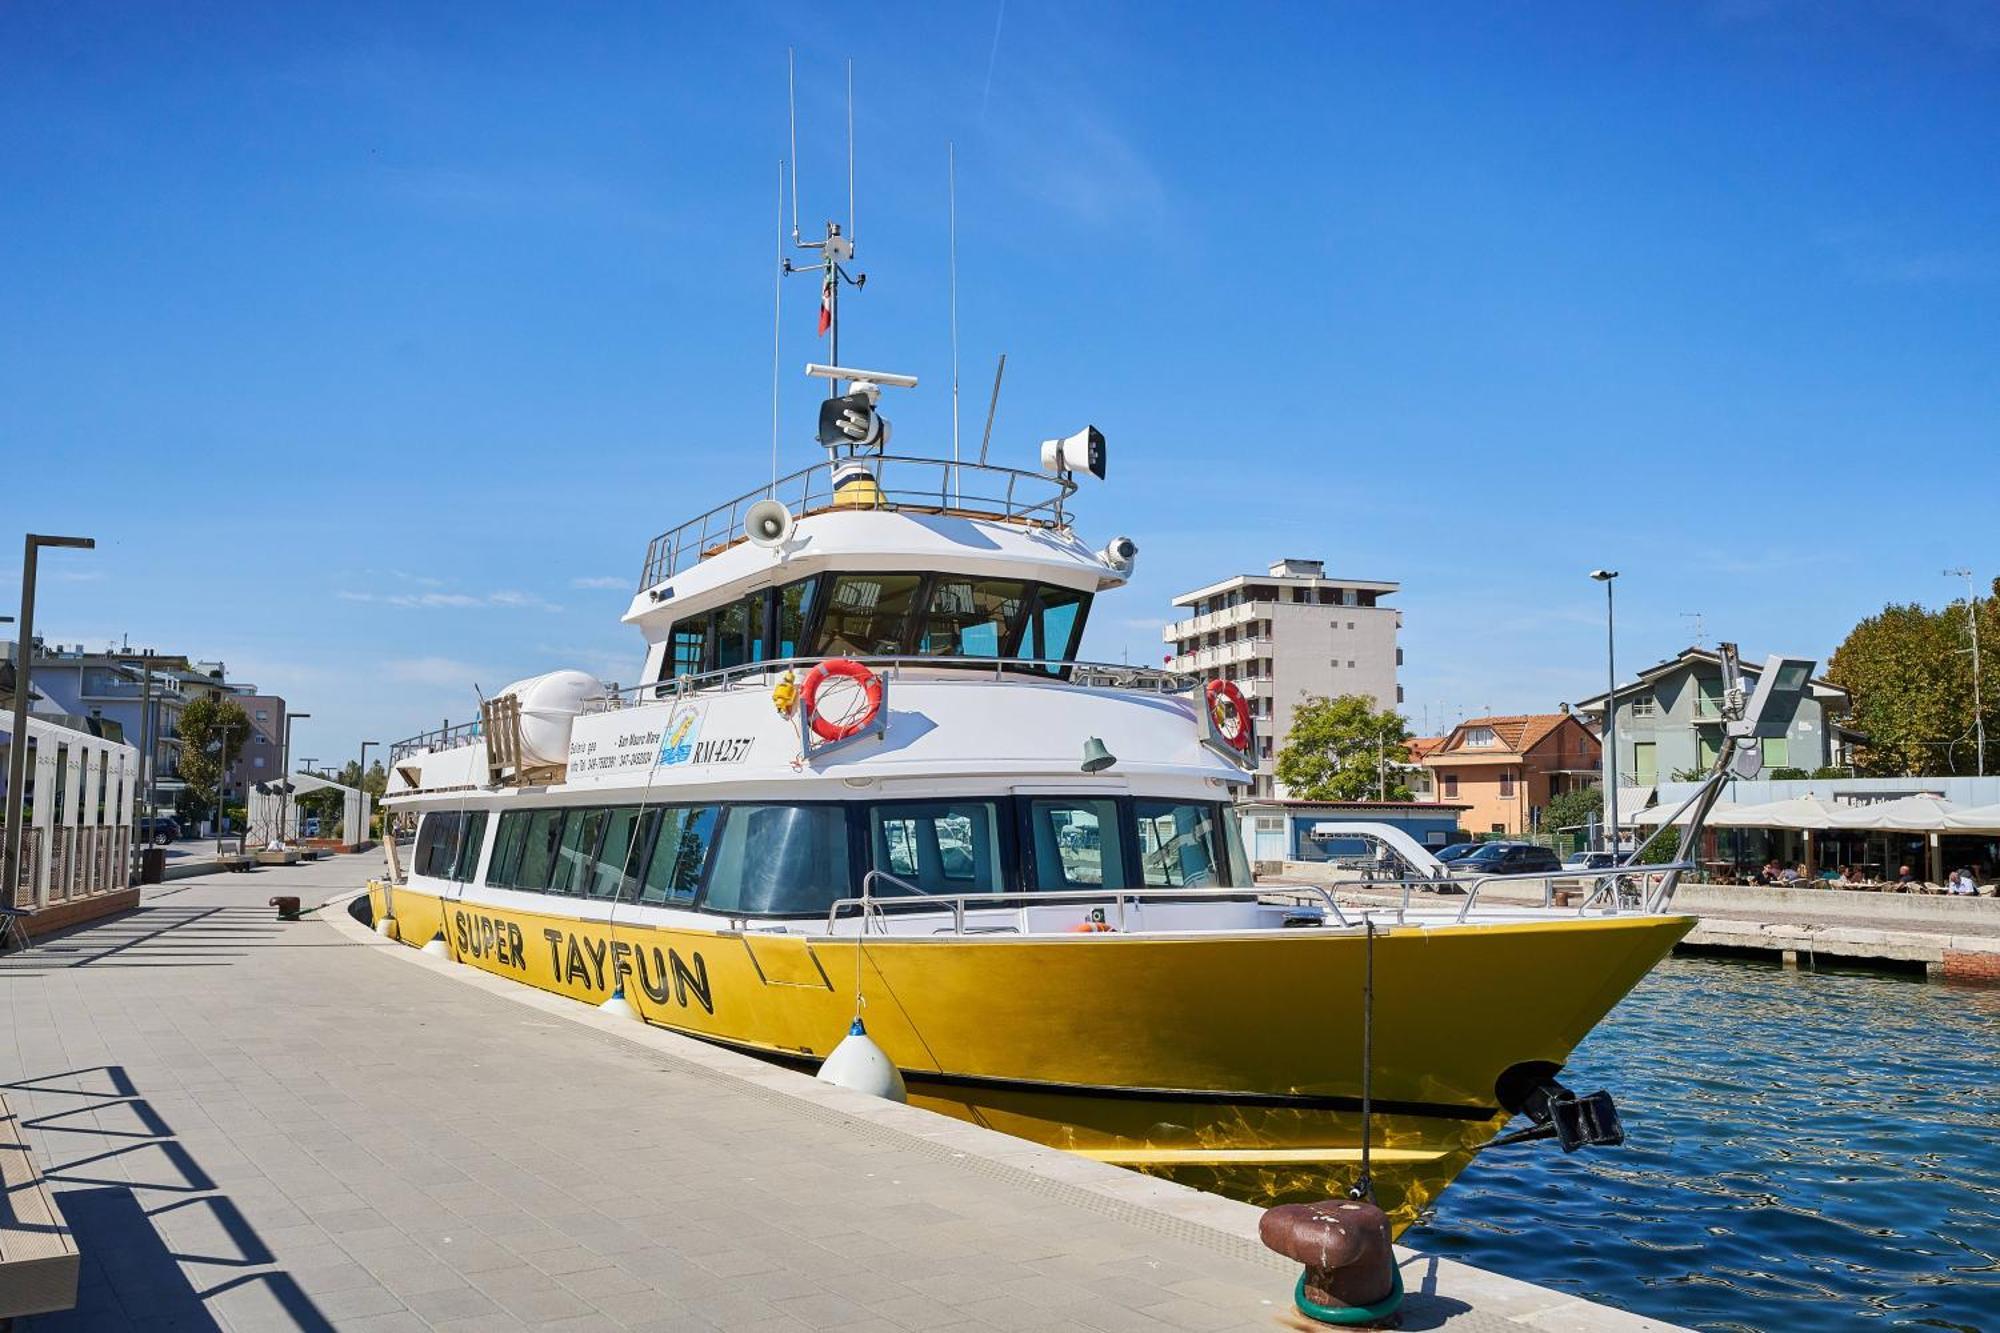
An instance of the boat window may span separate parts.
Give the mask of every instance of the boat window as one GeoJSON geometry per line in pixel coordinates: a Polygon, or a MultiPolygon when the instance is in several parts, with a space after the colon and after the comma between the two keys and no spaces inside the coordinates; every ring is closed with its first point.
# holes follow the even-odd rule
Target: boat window
{"type": "MultiPolygon", "coordinates": [[[[928,892],[950,894],[1002,892],[1009,882],[1003,849],[1001,824],[996,803],[988,801],[877,804],[869,809],[873,867],[928,892]]],[[[879,896],[894,897],[895,885],[885,885],[875,891],[879,896]]]]}
{"type": "Polygon", "coordinates": [[[698,888],[719,811],[713,806],[656,808],[648,811],[640,835],[642,846],[650,844],[650,856],[637,900],[649,905],[684,904],[692,902],[698,888]]]}
{"type": "Polygon", "coordinates": [[[775,658],[790,659],[803,655],[818,580],[816,576],[785,585],[777,590],[777,641],[775,658]]]}
{"type": "Polygon", "coordinates": [[[605,808],[587,808],[571,811],[566,821],[549,884],[550,892],[565,894],[579,894],[585,891],[593,867],[596,847],[608,813],[605,808]]]}
{"type": "Polygon", "coordinates": [[[468,882],[476,879],[479,859],[483,850],[488,815],[484,810],[460,815],[461,825],[451,876],[455,881],[468,882]]]}
{"type": "Polygon", "coordinates": [[[761,591],[717,610],[714,614],[713,634],[715,645],[713,667],[718,670],[732,668],[763,657],[763,612],[765,593],[761,591]]]}
{"type": "MultiPolygon", "coordinates": [[[[1073,659],[1091,595],[1082,591],[1042,584],[1037,589],[1024,627],[1018,657],[1056,662],[1073,659]]],[[[1052,665],[1034,669],[1057,675],[1062,668],[1052,665]]]]}
{"type": "Polygon", "coordinates": [[[701,906],[716,912],[750,915],[825,914],[837,899],[853,896],[845,809],[835,805],[740,805],[729,808],[701,906]]]}
{"type": "Polygon", "coordinates": [[[429,877],[448,878],[453,855],[456,818],[454,812],[424,812],[420,819],[413,862],[415,873],[429,877]]]}
{"type": "Polygon", "coordinates": [[[712,617],[711,613],[704,612],[675,622],[671,628],[666,665],[666,676],[677,677],[698,674],[706,669],[705,664],[712,617]]]}
{"type": "Polygon", "coordinates": [[[1136,799],[1133,804],[1143,882],[1150,886],[1201,888],[1231,884],[1229,862],[1223,839],[1223,818],[1216,804],[1136,799]]]}
{"type": "Polygon", "coordinates": [[[636,879],[639,861],[644,849],[634,835],[640,831],[640,811],[638,807],[620,807],[609,812],[594,869],[586,890],[587,895],[594,898],[618,898],[628,882],[636,879]]]}
{"type": "Polygon", "coordinates": [[[1023,603],[1026,584],[1017,580],[981,580],[953,574],[934,574],[914,650],[917,655],[991,657],[1010,655],[1015,642],[1015,627],[1023,603]]]}
{"type": "Polygon", "coordinates": [[[544,891],[548,889],[561,837],[565,813],[562,809],[544,809],[533,812],[531,824],[526,834],[518,870],[512,877],[511,887],[531,891],[544,891]]]}
{"type": "Polygon", "coordinates": [[[1128,886],[1116,800],[1077,798],[1034,798],[1026,802],[1035,868],[1035,890],[1055,891],[1128,886]]]}
{"type": "Polygon", "coordinates": [[[813,656],[893,656],[902,653],[905,627],[923,579],[920,574],[874,573],[837,574],[832,580],[813,656]]]}
{"type": "Polygon", "coordinates": [[[514,885],[533,816],[533,811],[509,811],[501,814],[486,879],[488,886],[509,887],[514,885]]]}

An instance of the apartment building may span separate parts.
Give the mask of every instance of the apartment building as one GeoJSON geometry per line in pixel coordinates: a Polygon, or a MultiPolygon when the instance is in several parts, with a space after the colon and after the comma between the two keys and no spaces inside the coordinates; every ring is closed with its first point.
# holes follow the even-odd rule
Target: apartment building
{"type": "Polygon", "coordinates": [[[1259,738],[1258,765],[1251,798],[1285,798],[1289,793],[1275,780],[1275,757],[1291,727],[1294,709],[1307,698],[1358,694],[1370,698],[1378,709],[1396,709],[1403,700],[1397,677],[1403,654],[1397,645],[1402,613],[1381,603],[1401,587],[1396,582],[1328,577],[1320,560],[1284,559],[1271,564],[1266,575],[1237,575],[1174,597],[1173,605],[1187,614],[1164,627],[1168,668],[1211,679],[1230,679],[1242,690],[1256,715],[1259,738]]]}

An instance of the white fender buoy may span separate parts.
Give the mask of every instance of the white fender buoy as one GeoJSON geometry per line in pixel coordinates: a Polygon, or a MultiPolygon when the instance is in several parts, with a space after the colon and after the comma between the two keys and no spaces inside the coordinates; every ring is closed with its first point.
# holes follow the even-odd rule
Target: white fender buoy
{"type": "Polygon", "coordinates": [[[440,927],[433,938],[422,946],[421,952],[425,954],[440,957],[451,958],[451,952],[440,927]]]}
{"type": "Polygon", "coordinates": [[[393,917],[385,915],[375,922],[375,931],[379,935],[393,940],[399,938],[399,931],[397,923],[393,917]]]}
{"type": "Polygon", "coordinates": [[[818,1071],[816,1078],[841,1087],[898,1102],[907,1102],[907,1090],[900,1071],[868,1036],[862,1020],[858,1015],[853,1021],[848,1033],[829,1055],[818,1071]]]}
{"type": "Polygon", "coordinates": [[[637,1012],[626,998],[621,980],[616,986],[611,996],[597,1006],[600,1012],[616,1017],[627,1018],[638,1018],[637,1012]]]}

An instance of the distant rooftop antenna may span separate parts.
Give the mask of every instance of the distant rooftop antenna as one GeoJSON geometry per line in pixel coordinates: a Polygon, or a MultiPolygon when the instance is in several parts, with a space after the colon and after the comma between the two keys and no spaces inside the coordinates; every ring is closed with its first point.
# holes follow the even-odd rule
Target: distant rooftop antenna
{"type": "Polygon", "coordinates": [[[1694,646],[1699,649],[1706,648],[1705,621],[1703,613],[1698,611],[1680,613],[1681,618],[1693,621],[1692,625],[1694,636],[1694,646]]]}
{"type": "Polygon", "coordinates": [[[951,397],[952,411],[952,454],[955,484],[957,479],[957,465],[960,461],[959,376],[959,344],[957,310],[955,155],[955,143],[948,140],[949,309],[952,359],[951,397]]]}

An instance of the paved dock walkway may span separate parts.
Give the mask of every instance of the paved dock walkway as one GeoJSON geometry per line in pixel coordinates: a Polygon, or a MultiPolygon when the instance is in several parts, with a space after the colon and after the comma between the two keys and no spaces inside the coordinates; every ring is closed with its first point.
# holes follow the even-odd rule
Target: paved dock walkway
{"type": "MultiPolygon", "coordinates": [[[[364,854],[258,873],[184,880],[149,889],[142,909],[0,960],[0,1086],[21,1116],[85,1257],[78,1310],[23,1322],[26,1328],[587,1329],[883,1328],[1265,1329],[1302,1326],[1288,1304],[1294,1270],[1247,1239],[1255,1210],[914,1110],[879,1102],[386,944],[347,921],[277,922],[265,899],[283,892],[316,902],[371,875],[380,862],[364,854]]],[[[1451,1263],[1406,1255],[1404,1329],[1660,1328],[1664,1327],[1451,1263]]]]}

